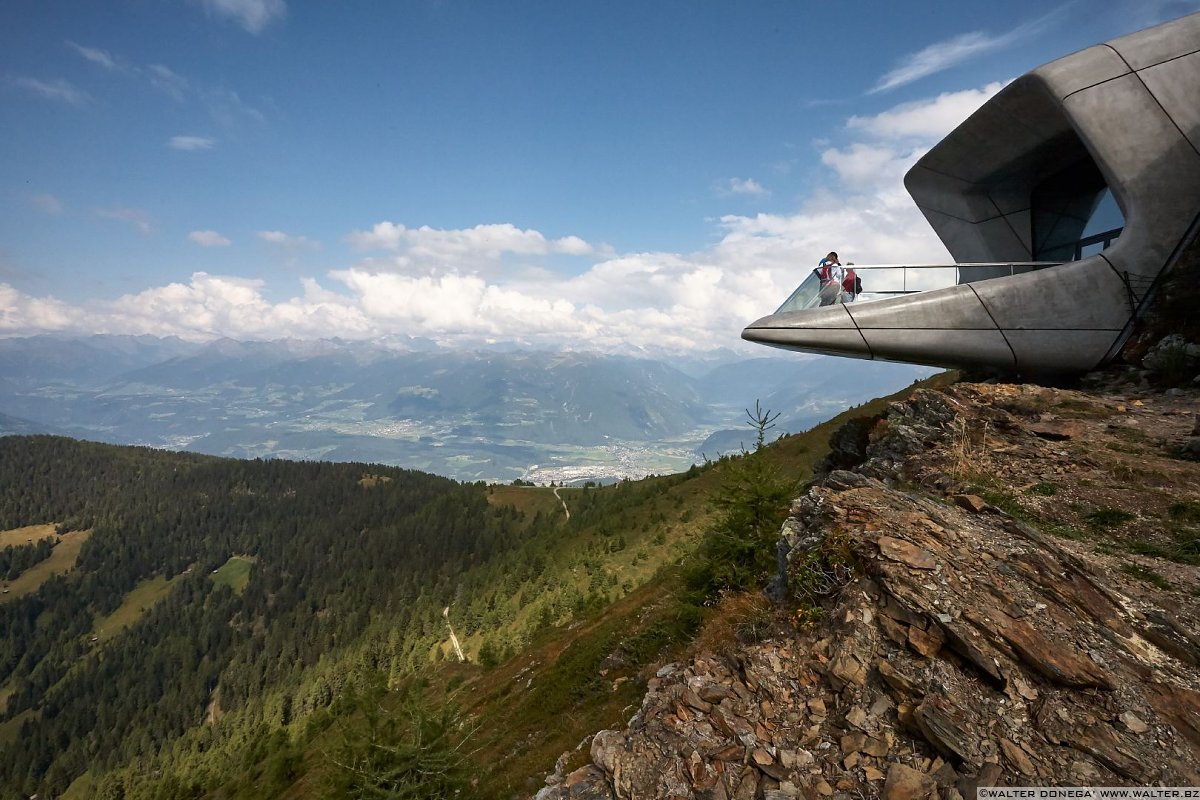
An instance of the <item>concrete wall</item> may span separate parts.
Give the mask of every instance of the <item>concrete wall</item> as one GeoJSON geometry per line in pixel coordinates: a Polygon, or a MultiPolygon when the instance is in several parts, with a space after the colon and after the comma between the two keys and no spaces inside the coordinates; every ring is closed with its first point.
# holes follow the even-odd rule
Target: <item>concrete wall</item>
{"type": "Polygon", "coordinates": [[[788,348],[948,366],[992,367],[1023,372],[1085,372],[1110,357],[1144,297],[1198,223],[1200,208],[1200,13],[1080,51],[1039,68],[1011,83],[924,156],[907,175],[904,184],[957,262],[1033,261],[1033,188],[1064,168],[1089,158],[1101,172],[1126,220],[1120,239],[1101,254],[1059,267],[874,303],[769,316],[747,327],[743,338],[788,348]]]}

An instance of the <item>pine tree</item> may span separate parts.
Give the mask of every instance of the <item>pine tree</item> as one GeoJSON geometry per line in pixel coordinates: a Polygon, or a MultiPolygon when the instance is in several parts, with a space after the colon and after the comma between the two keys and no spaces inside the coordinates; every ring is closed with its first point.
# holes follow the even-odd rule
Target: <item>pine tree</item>
{"type": "Polygon", "coordinates": [[[377,684],[352,699],[363,723],[345,727],[340,745],[326,756],[330,764],[321,796],[328,798],[384,798],[390,800],[446,800],[462,796],[471,774],[466,748],[470,735],[461,725],[454,708],[447,704],[432,710],[414,693],[406,697],[395,710],[387,710],[383,704],[386,692],[377,684]]]}
{"type": "Polygon", "coordinates": [[[710,596],[723,591],[742,591],[762,586],[775,568],[775,544],[796,488],[796,482],[786,476],[771,459],[766,447],[766,436],[780,414],[764,410],[757,401],[754,412],[747,409],[748,422],[756,431],[755,450],[725,461],[723,479],[711,502],[719,515],[706,535],[687,573],[689,588],[710,596]]]}

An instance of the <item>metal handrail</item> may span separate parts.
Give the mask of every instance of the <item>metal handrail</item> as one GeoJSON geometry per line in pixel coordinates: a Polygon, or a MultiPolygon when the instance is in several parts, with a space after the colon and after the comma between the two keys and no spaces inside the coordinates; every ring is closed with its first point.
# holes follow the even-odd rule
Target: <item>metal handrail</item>
{"type": "MultiPolygon", "coordinates": [[[[860,295],[848,299],[866,302],[888,296],[908,294],[972,282],[970,273],[988,270],[988,274],[975,280],[984,280],[1029,272],[1060,265],[1065,262],[1030,261],[1026,262],[975,262],[948,264],[868,264],[864,265],[850,264],[843,265],[846,270],[865,271],[900,271],[901,289],[873,289],[868,285],[860,295]],[[909,270],[919,274],[923,271],[936,270],[954,270],[952,282],[947,279],[944,286],[909,289],[909,270]]],[[[815,284],[805,288],[818,271],[814,269],[788,298],[776,313],[786,310],[794,311],[817,307],[820,301],[815,284]]]]}
{"type": "MultiPolygon", "coordinates": [[[[862,265],[851,264],[845,265],[845,269],[866,270],[901,270],[902,293],[909,293],[907,286],[909,270],[955,269],[954,285],[972,282],[964,279],[963,271],[988,269],[992,270],[1007,268],[1009,276],[1022,272],[1037,270],[1060,265],[1065,262],[1031,262],[972,262],[949,264],[884,264],[862,265]]],[[[986,279],[1004,276],[1002,275],[989,275],[986,279]]],[[[893,292],[874,292],[874,294],[895,293],[893,292]]]]}
{"type": "Polygon", "coordinates": [[[1080,239],[1074,244],[1074,260],[1080,260],[1084,257],[1082,252],[1088,247],[1095,244],[1102,244],[1101,250],[1106,250],[1118,239],[1123,231],[1123,226],[1080,239]]]}
{"type": "Polygon", "coordinates": [[[1061,265],[1066,262],[1055,261],[1010,262],[962,262],[947,264],[936,263],[916,264],[897,263],[889,264],[860,264],[848,263],[842,266],[846,269],[890,269],[899,268],[922,269],[947,269],[955,267],[1023,267],[1042,268],[1061,265]]]}

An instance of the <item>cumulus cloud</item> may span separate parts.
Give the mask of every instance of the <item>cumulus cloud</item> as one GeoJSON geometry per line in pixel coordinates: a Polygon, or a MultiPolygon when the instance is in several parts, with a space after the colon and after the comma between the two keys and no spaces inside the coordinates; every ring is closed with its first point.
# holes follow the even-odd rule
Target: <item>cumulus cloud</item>
{"type": "Polygon", "coordinates": [[[207,150],[212,148],[215,144],[215,139],[211,137],[199,136],[180,135],[174,136],[168,141],[168,146],[173,149],[185,151],[207,150]]]}
{"type": "Polygon", "coordinates": [[[867,117],[851,116],[847,122],[848,128],[866,133],[877,138],[910,138],[936,140],[944,136],[980,106],[1003,88],[1007,82],[993,82],[980,89],[944,93],[932,100],[901,104],[879,114],[867,117]]]}
{"type": "MultiPolygon", "coordinates": [[[[838,133],[840,141],[819,146],[830,189],[808,195],[803,205],[789,213],[729,214],[716,220],[716,243],[694,253],[651,252],[611,254],[577,237],[552,238],[537,230],[503,223],[460,229],[435,229],[385,221],[349,234],[347,241],[363,251],[360,262],[303,278],[293,296],[279,302],[262,281],[197,273],[189,279],[112,300],[75,306],[26,296],[8,287],[0,297],[5,331],[62,330],[172,334],[194,339],[228,336],[239,338],[322,337],[377,338],[395,334],[428,337],[448,345],[473,345],[499,340],[525,346],[568,347],[616,352],[687,353],[740,345],[738,336],[744,324],[774,310],[829,249],[856,263],[922,263],[949,257],[901,185],[901,175],[941,135],[932,125],[904,120],[940,119],[938,127],[950,128],[995,90],[994,86],[893,108],[873,117],[857,117],[838,133]],[[586,269],[568,274],[545,268],[539,261],[566,254],[591,258],[586,269]],[[521,259],[522,269],[487,272],[475,267],[510,254],[521,259]]],[[[314,241],[277,229],[256,234],[264,241],[283,248],[311,249],[314,241]]],[[[879,277],[864,275],[869,289],[885,289],[879,277]]],[[[210,234],[224,239],[213,231],[193,231],[189,238],[210,234]]]]}
{"type": "Polygon", "coordinates": [[[392,251],[398,254],[394,263],[401,269],[417,265],[454,265],[470,268],[497,261],[507,254],[526,256],[541,256],[553,254],[580,256],[592,254],[597,248],[574,235],[552,240],[536,230],[519,228],[509,223],[477,225],[466,229],[440,229],[424,226],[414,228],[384,220],[367,230],[354,231],[345,238],[355,249],[392,251]]]}
{"type": "Polygon", "coordinates": [[[36,298],[20,292],[7,283],[0,283],[0,335],[31,335],[40,333],[66,331],[77,328],[80,321],[80,309],[59,301],[52,297],[36,298]]]}
{"type": "Polygon", "coordinates": [[[66,44],[84,59],[110,70],[117,68],[117,64],[114,58],[107,52],[98,48],[87,47],[71,41],[67,41],[66,44]]]}
{"type": "Polygon", "coordinates": [[[63,102],[73,105],[83,105],[90,99],[88,95],[65,79],[44,80],[28,77],[10,77],[6,81],[14,86],[37,94],[45,98],[63,102]]]}
{"type": "Polygon", "coordinates": [[[153,229],[148,212],[143,209],[123,207],[114,207],[112,208],[100,208],[95,211],[96,215],[102,218],[124,222],[133,226],[144,235],[150,234],[153,229]]]}
{"type": "Polygon", "coordinates": [[[287,11],[286,0],[203,0],[203,5],[211,15],[234,22],[249,33],[258,34],[273,22],[285,18],[287,11]]]}
{"type": "Polygon", "coordinates": [[[231,245],[231,240],[215,231],[207,230],[194,230],[189,233],[187,238],[192,242],[203,247],[223,247],[231,245]]]}
{"type": "Polygon", "coordinates": [[[257,236],[264,241],[291,251],[306,250],[316,250],[321,248],[320,243],[301,235],[293,235],[277,230],[257,232],[257,236]]]}
{"type": "Polygon", "coordinates": [[[61,200],[54,195],[49,193],[39,193],[31,196],[30,201],[35,208],[43,213],[54,216],[64,213],[65,207],[61,200]]]}
{"type": "Polygon", "coordinates": [[[843,149],[830,148],[822,152],[821,157],[822,163],[832,168],[837,174],[841,186],[863,187],[875,183],[884,174],[898,178],[907,166],[906,162],[913,159],[900,159],[897,151],[890,147],[873,145],[864,143],[855,143],[843,149]]]}
{"type": "Polygon", "coordinates": [[[0,282],[0,335],[30,335],[41,332],[149,334],[159,336],[175,335],[195,341],[224,336],[247,339],[277,338],[282,335],[312,338],[341,334],[357,339],[378,335],[378,328],[348,299],[322,289],[313,280],[306,280],[302,295],[274,304],[263,298],[264,282],[197,272],[186,282],[176,282],[109,300],[73,305],[50,298],[36,298],[0,282]]]}

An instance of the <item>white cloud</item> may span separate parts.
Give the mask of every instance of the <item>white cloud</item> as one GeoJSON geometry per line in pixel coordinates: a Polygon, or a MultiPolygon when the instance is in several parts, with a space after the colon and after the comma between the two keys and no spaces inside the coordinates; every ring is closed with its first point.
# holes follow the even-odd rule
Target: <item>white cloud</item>
{"type": "Polygon", "coordinates": [[[215,231],[207,230],[194,230],[189,233],[187,238],[192,242],[203,247],[223,247],[231,245],[231,240],[215,231]]]}
{"type": "Polygon", "coordinates": [[[835,170],[839,180],[839,186],[844,189],[847,185],[857,188],[869,186],[878,183],[882,177],[889,177],[898,181],[915,157],[901,158],[897,151],[890,147],[873,145],[862,143],[855,143],[843,149],[829,148],[821,153],[821,162],[835,170]]]}
{"type": "Polygon", "coordinates": [[[45,80],[27,77],[11,77],[6,80],[14,86],[31,91],[43,97],[68,103],[74,105],[82,105],[90,99],[88,95],[65,79],[45,80]]]}
{"type": "MultiPolygon", "coordinates": [[[[858,264],[938,261],[949,257],[903,188],[900,176],[945,128],[951,128],[997,88],[987,87],[891,108],[873,117],[857,117],[840,132],[845,141],[821,144],[821,159],[829,174],[829,189],[812,194],[792,213],[727,215],[717,221],[718,242],[695,253],[646,252],[611,255],[576,236],[555,238],[510,224],[490,224],[461,229],[413,228],[388,220],[350,234],[346,240],[365,251],[361,262],[302,279],[300,288],[288,300],[270,301],[264,282],[196,272],[189,281],[167,284],[110,301],[73,305],[25,296],[10,289],[0,296],[3,331],[62,330],[171,334],[199,340],[221,335],[239,338],[425,336],[446,344],[474,345],[499,340],[526,346],[566,347],[628,353],[694,352],[740,345],[739,332],[749,322],[775,309],[829,249],[858,264]],[[591,256],[590,265],[577,275],[543,267],[537,259],[562,254],[591,256]],[[521,262],[514,270],[479,270],[511,254],[521,262]]],[[[316,248],[317,242],[282,230],[259,231],[261,240],[291,250],[316,248]]],[[[871,273],[863,275],[868,290],[887,288],[871,273]]]]}
{"type": "Polygon", "coordinates": [[[946,93],[925,100],[897,105],[874,116],[853,116],[846,121],[847,132],[867,134],[869,141],[856,141],[842,147],[825,147],[821,154],[822,163],[833,170],[838,180],[838,192],[848,189],[864,192],[873,203],[914,207],[902,186],[903,175],[929,147],[952,130],[1005,85],[995,81],[982,88],[946,93]]]}
{"type": "Polygon", "coordinates": [[[574,256],[587,255],[593,253],[597,249],[581,238],[573,235],[569,235],[552,241],[551,246],[551,252],[574,256]]]}
{"type": "Polygon", "coordinates": [[[262,240],[289,250],[318,250],[321,246],[319,242],[300,235],[291,235],[282,231],[274,230],[272,231],[261,231],[256,234],[262,240]]]}
{"type": "Polygon", "coordinates": [[[52,297],[36,298],[25,294],[5,283],[0,283],[0,335],[31,335],[41,333],[70,330],[79,324],[79,309],[59,301],[52,297]]]}
{"type": "Polygon", "coordinates": [[[65,43],[80,56],[109,70],[131,75],[146,79],[151,86],[163,92],[177,102],[183,102],[190,88],[189,81],[163,64],[138,65],[102,49],[82,45],[69,40],[65,43]]]}
{"type": "Polygon", "coordinates": [[[466,229],[438,229],[427,226],[414,228],[384,220],[365,231],[355,231],[346,236],[346,241],[359,250],[386,250],[398,253],[394,263],[400,270],[418,265],[456,266],[467,269],[476,268],[499,261],[506,254],[525,256],[543,256],[553,254],[580,256],[595,253],[597,249],[581,238],[573,235],[551,240],[537,230],[520,228],[510,223],[477,225],[466,229]]]}
{"type": "Polygon", "coordinates": [[[249,33],[258,34],[274,21],[283,19],[287,13],[287,6],[285,0],[203,0],[203,4],[209,13],[221,18],[232,20],[249,33]]]}
{"type": "Polygon", "coordinates": [[[734,194],[757,196],[766,196],[771,193],[755,180],[751,178],[742,179],[734,177],[728,180],[727,191],[734,194]]]}
{"type": "Polygon", "coordinates": [[[65,43],[82,57],[87,60],[111,70],[116,68],[117,64],[113,57],[106,51],[95,48],[83,46],[72,41],[68,41],[65,43]]]}
{"type": "Polygon", "coordinates": [[[846,122],[849,129],[862,131],[878,138],[914,138],[936,140],[946,135],[976,109],[1002,89],[1008,82],[993,82],[980,89],[943,93],[935,99],[902,104],[876,115],[868,117],[853,116],[846,122]]]}
{"type": "Polygon", "coordinates": [[[980,32],[971,32],[929,45],[921,50],[906,56],[898,66],[881,77],[870,92],[876,93],[893,89],[947,69],[980,54],[1003,48],[1012,41],[1012,36],[990,37],[980,32]]]}
{"type": "Polygon", "coordinates": [[[163,92],[177,102],[182,102],[185,98],[190,85],[187,79],[162,64],[153,64],[145,67],[145,74],[148,78],[152,86],[163,92]]]}
{"type": "Polygon", "coordinates": [[[123,207],[115,207],[111,208],[100,208],[95,211],[96,215],[103,218],[124,222],[134,226],[140,232],[145,235],[150,234],[153,230],[148,212],[142,209],[123,207]]]}
{"type": "Polygon", "coordinates": [[[64,205],[59,198],[52,194],[48,193],[39,193],[31,196],[30,201],[33,206],[43,213],[54,216],[62,214],[65,209],[64,205]]]}
{"type": "Polygon", "coordinates": [[[215,139],[211,137],[180,135],[171,138],[168,143],[168,146],[173,149],[185,151],[207,150],[212,148],[215,143],[215,139]]]}
{"type": "Polygon", "coordinates": [[[264,339],[291,336],[315,338],[339,334],[354,338],[366,338],[376,335],[373,322],[345,298],[322,289],[313,281],[305,280],[303,295],[273,305],[262,296],[263,282],[197,272],[185,283],[173,283],[106,301],[96,301],[76,306],[50,298],[34,298],[0,282],[0,335],[30,335],[41,332],[150,334],[159,336],[176,335],[192,340],[204,340],[222,336],[249,339],[264,339]]]}
{"type": "Polygon", "coordinates": [[[916,81],[987,53],[998,51],[1031,38],[1050,28],[1067,13],[1071,3],[1066,3],[1038,19],[1025,23],[1006,33],[994,37],[979,31],[965,33],[927,46],[917,52],[906,55],[895,68],[881,76],[869,93],[884,92],[916,81]]]}

